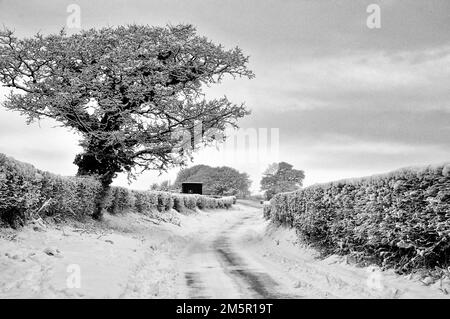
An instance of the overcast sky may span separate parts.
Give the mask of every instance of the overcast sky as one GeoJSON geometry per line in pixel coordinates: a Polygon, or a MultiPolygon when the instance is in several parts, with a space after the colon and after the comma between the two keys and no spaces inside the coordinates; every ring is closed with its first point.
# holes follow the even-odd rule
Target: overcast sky
{"type": "MultiPolygon", "coordinates": [[[[20,36],[57,31],[66,24],[68,4],[80,4],[82,28],[133,23],[156,25],[190,23],[196,26],[199,33],[230,48],[238,45],[250,58],[250,68],[257,74],[254,80],[229,80],[208,90],[208,96],[226,96],[236,103],[245,102],[253,113],[239,123],[245,128],[279,128],[279,154],[271,157],[261,155],[256,159],[244,156],[224,156],[222,152],[209,149],[197,154],[194,164],[228,165],[249,173],[254,181],[252,190],[258,190],[260,174],[268,163],[277,158],[292,164],[306,173],[306,184],[380,173],[405,166],[439,163],[450,160],[450,0],[327,1],[299,0],[258,0],[62,1],[34,1],[0,0],[0,23],[15,29],[20,36]],[[381,7],[381,29],[368,29],[366,6],[375,2],[381,7]]],[[[71,163],[79,150],[77,136],[49,121],[27,126],[22,116],[0,109],[0,152],[31,163],[39,168],[66,175],[74,174],[77,168],[71,163]]],[[[134,182],[131,187],[145,189],[153,182],[175,177],[177,169],[166,174],[146,173],[134,182]]],[[[126,185],[126,179],[120,176],[115,184],[126,185]]],[[[7,91],[0,89],[1,96],[7,91]]]]}

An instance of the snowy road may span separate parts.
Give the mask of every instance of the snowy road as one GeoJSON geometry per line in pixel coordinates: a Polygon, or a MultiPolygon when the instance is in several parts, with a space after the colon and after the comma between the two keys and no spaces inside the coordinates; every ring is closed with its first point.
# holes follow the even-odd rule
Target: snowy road
{"type": "Polygon", "coordinates": [[[276,226],[263,219],[261,207],[239,204],[230,209],[198,212],[187,216],[174,213],[181,226],[151,220],[151,216],[133,213],[108,217],[104,223],[47,226],[46,230],[36,231],[30,226],[18,231],[0,229],[0,298],[246,298],[449,298],[443,291],[450,291],[450,285],[447,281],[425,286],[418,277],[412,279],[372,267],[361,268],[348,263],[344,257],[331,256],[325,259],[317,258],[317,252],[299,245],[295,231],[276,226]],[[79,286],[70,285],[74,267],[79,270],[79,286]],[[57,253],[48,254],[49,247],[57,253]]]}
{"type": "Polygon", "coordinates": [[[317,258],[317,253],[310,249],[298,247],[297,237],[294,231],[275,227],[263,219],[261,209],[244,205],[238,205],[239,212],[231,213],[228,219],[211,219],[207,226],[190,238],[188,248],[182,257],[184,272],[184,291],[181,282],[177,289],[185,293],[179,297],[196,298],[434,298],[449,298],[436,289],[424,286],[421,282],[406,279],[391,272],[381,272],[378,268],[372,267],[361,268],[350,265],[341,257],[333,256],[323,260],[317,258]]]}
{"type": "Polygon", "coordinates": [[[188,297],[195,298],[288,298],[297,298],[297,295],[288,295],[279,289],[279,285],[269,274],[270,269],[265,269],[250,263],[246,254],[246,242],[241,240],[240,234],[260,218],[259,212],[249,208],[236,217],[237,221],[230,222],[222,231],[214,231],[207,233],[203,233],[201,243],[196,242],[191,245],[185,259],[188,266],[185,274],[186,284],[189,292],[188,297]]]}

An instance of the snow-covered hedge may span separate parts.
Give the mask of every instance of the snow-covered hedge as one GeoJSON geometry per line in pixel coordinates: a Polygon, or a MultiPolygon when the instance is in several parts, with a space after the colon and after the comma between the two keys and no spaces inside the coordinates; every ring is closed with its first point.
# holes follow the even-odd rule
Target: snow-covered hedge
{"type": "Polygon", "coordinates": [[[389,267],[393,267],[400,271],[408,271],[423,267],[429,268],[450,266],[450,163],[437,166],[403,169],[388,174],[352,180],[346,180],[311,186],[296,192],[277,194],[264,209],[265,217],[279,223],[295,227],[302,240],[328,254],[349,254],[361,261],[366,261],[389,267]]]}
{"type": "Polygon", "coordinates": [[[137,191],[119,187],[113,187],[111,192],[112,194],[112,199],[110,205],[109,203],[108,211],[112,213],[122,212],[130,210],[134,210],[140,213],[145,213],[146,211],[155,210],[162,212],[168,211],[174,209],[181,213],[186,211],[186,209],[193,210],[197,208],[202,209],[230,208],[235,200],[234,197],[213,198],[208,196],[200,195],[183,194],[177,193],[158,191],[137,191]]]}
{"type": "Polygon", "coordinates": [[[133,193],[129,190],[125,188],[121,187],[112,187],[110,192],[110,196],[108,204],[106,208],[108,212],[112,214],[116,214],[130,210],[134,209],[136,206],[136,198],[133,193]]]}
{"type": "MultiPolygon", "coordinates": [[[[0,220],[14,226],[22,223],[31,218],[32,214],[70,216],[78,218],[82,218],[93,214],[95,209],[95,201],[101,189],[101,185],[95,180],[90,178],[70,177],[64,177],[39,170],[28,164],[17,161],[0,153],[0,220]]],[[[197,207],[201,209],[230,208],[233,202],[233,197],[215,198],[199,195],[190,195],[156,191],[136,191],[121,187],[112,187],[107,207],[108,212],[115,214],[130,211],[135,211],[143,213],[155,210],[163,212],[173,209],[183,212],[186,208],[192,210],[197,207]]]]}
{"type": "Polygon", "coordinates": [[[95,208],[95,200],[97,195],[100,190],[100,184],[93,179],[85,178],[63,177],[35,169],[32,165],[20,162],[0,154],[0,219],[14,226],[29,219],[31,214],[44,213],[54,215],[61,213],[76,217],[80,217],[92,214],[95,208]]]}

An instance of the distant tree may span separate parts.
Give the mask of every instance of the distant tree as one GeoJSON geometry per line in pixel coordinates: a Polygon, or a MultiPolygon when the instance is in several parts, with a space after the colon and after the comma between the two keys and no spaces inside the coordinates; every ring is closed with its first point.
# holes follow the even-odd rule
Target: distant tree
{"type": "Polygon", "coordinates": [[[304,171],[300,170],[293,169],[292,165],[285,162],[281,162],[272,164],[267,168],[261,181],[261,190],[265,191],[266,200],[269,200],[276,194],[283,192],[295,191],[301,187],[305,176],[304,171]]]}
{"type": "Polygon", "coordinates": [[[162,182],[158,184],[159,183],[154,183],[150,186],[150,190],[163,191],[170,191],[173,189],[173,185],[171,184],[169,180],[165,180],[167,181],[162,181],[162,182]]]}
{"type": "MultiPolygon", "coordinates": [[[[17,111],[27,116],[29,122],[47,117],[55,120],[80,135],[83,152],[77,155],[74,162],[78,167],[78,175],[93,175],[101,182],[103,189],[98,199],[94,218],[101,218],[111,184],[117,173],[126,172],[131,177],[138,172],[149,169],[166,170],[171,167],[185,164],[191,156],[172,151],[180,144],[181,137],[174,137],[173,133],[182,130],[191,132],[198,121],[202,123],[203,132],[211,128],[221,132],[229,125],[236,126],[237,120],[249,113],[243,105],[232,104],[227,98],[204,100],[203,86],[218,83],[226,76],[235,76],[253,77],[253,73],[247,69],[248,58],[238,48],[227,50],[196,34],[195,28],[190,25],[158,27],[131,25],[88,30],[69,36],[64,32],[45,36],[38,34],[32,38],[18,39],[10,30],[0,31],[0,83],[12,89],[4,104],[6,108],[17,111]]],[[[213,142],[215,136],[207,136],[203,143],[213,142]]]]}
{"type": "Polygon", "coordinates": [[[151,187],[150,185],[150,190],[155,190],[153,191],[159,190],[160,186],[158,183],[152,183],[151,187]]]}
{"type": "Polygon", "coordinates": [[[181,183],[191,181],[189,182],[194,182],[192,177],[196,178],[200,178],[200,174],[204,173],[210,169],[212,167],[205,165],[196,165],[189,168],[186,168],[179,171],[176,179],[175,184],[177,187],[181,187],[181,183]]]}
{"type": "Polygon", "coordinates": [[[222,167],[212,167],[205,165],[197,165],[190,168],[184,169],[179,172],[174,185],[180,188],[182,183],[189,182],[203,182],[203,191],[205,194],[216,195],[233,195],[241,197],[245,197],[250,194],[249,189],[251,183],[248,174],[240,172],[233,168],[224,166],[222,167]]]}
{"type": "Polygon", "coordinates": [[[273,163],[269,165],[263,174],[266,175],[275,175],[277,172],[279,168],[279,163],[273,163]]]}
{"type": "Polygon", "coordinates": [[[169,180],[167,180],[162,182],[161,182],[159,186],[159,190],[164,191],[170,191],[172,187],[172,186],[169,180]]]}

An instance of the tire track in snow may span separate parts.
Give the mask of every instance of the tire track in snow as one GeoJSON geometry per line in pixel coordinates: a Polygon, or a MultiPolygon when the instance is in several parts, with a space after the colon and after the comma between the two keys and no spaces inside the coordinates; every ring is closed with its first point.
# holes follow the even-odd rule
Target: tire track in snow
{"type": "MultiPolygon", "coordinates": [[[[239,248],[232,245],[232,237],[235,231],[240,227],[251,221],[251,216],[244,216],[234,223],[225,230],[219,233],[218,236],[209,237],[209,242],[205,250],[200,255],[205,259],[212,258],[216,259],[216,267],[206,267],[205,271],[211,271],[217,275],[224,274],[230,283],[239,290],[238,294],[245,298],[260,298],[264,299],[277,298],[298,298],[301,296],[284,294],[278,291],[279,285],[270,275],[262,270],[253,269],[245,262],[245,258],[236,251],[239,248]]],[[[211,275],[208,276],[201,268],[199,272],[192,270],[185,272],[185,281],[191,298],[207,298],[214,297],[209,295],[211,291],[216,291],[221,288],[213,286],[218,283],[211,282],[211,275]]]]}

